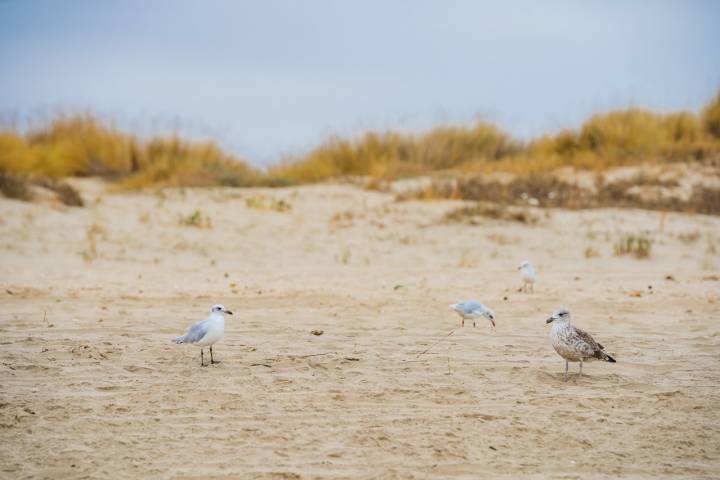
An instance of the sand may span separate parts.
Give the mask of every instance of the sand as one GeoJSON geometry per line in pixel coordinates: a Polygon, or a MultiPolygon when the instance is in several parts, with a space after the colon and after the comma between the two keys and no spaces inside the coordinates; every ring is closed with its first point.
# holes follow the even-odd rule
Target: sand
{"type": "Polygon", "coordinates": [[[483,219],[475,225],[442,222],[443,215],[461,202],[395,202],[393,196],[335,184],[270,190],[167,190],[163,193],[107,193],[101,182],[77,181],[89,206],[67,209],[48,200],[32,204],[0,198],[0,478],[719,478],[720,466],[720,218],[628,210],[540,211],[537,226],[483,219]],[[587,363],[581,378],[572,364],[569,382],[562,381],[564,363],[549,346],[547,315],[560,305],[571,309],[575,324],[592,333],[619,363],[587,363]],[[236,312],[226,323],[226,337],[213,349],[220,364],[201,369],[198,348],[169,342],[219,302],[236,312]],[[498,329],[492,334],[487,321],[463,327],[448,303],[477,298],[496,310],[498,329]],[[649,259],[613,255],[613,245],[622,233],[647,233],[654,241],[649,259]],[[540,277],[534,293],[521,294],[517,265],[526,257],[534,262],[540,277]],[[182,225],[179,219],[198,210],[202,227],[182,225]],[[272,209],[281,198],[292,207],[285,212],[272,209]]]}

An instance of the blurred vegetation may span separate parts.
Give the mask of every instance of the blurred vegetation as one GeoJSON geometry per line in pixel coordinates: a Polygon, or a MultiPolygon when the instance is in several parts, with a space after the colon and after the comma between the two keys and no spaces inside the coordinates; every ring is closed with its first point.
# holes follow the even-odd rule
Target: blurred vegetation
{"type": "Polygon", "coordinates": [[[244,186],[253,185],[259,181],[260,173],[250,168],[247,164],[228,154],[212,142],[189,142],[176,136],[154,137],[147,141],[140,141],[137,137],[120,131],[91,115],[60,115],[44,128],[33,130],[24,135],[8,129],[0,133],[0,172],[18,175],[52,178],[96,176],[117,182],[119,188],[135,189],[152,185],[167,186],[200,186],[213,185],[244,186]]]}
{"type": "Polygon", "coordinates": [[[333,138],[308,153],[270,170],[269,175],[279,182],[292,183],[314,182],[340,176],[367,176],[377,179],[389,180],[441,171],[452,171],[469,174],[503,171],[519,174],[541,173],[567,166],[585,169],[602,170],[610,167],[648,163],[688,161],[718,161],[720,157],[720,92],[698,115],[691,112],[661,113],[635,108],[594,115],[577,130],[566,130],[553,135],[547,135],[526,143],[515,140],[492,124],[480,123],[473,127],[441,127],[419,135],[393,133],[368,133],[356,140],[333,138]]]}
{"type": "Polygon", "coordinates": [[[493,162],[520,154],[523,149],[521,143],[513,139],[492,124],[480,123],[473,127],[442,127],[417,135],[392,132],[380,133],[369,132],[356,141],[334,137],[316,148],[304,157],[296,159],[270,170],[269,176],[293,183],[315,182],[330,178],[344,176],[366,176],[389,179],[419,175],[438,170],[447,170],[482,162],[493,162]]]}
{"type": "Polygon", "coordinates": [[[526,208],[513,208],[503,203],[478,202],[473,205],[465,206],[449,211],[443,219],[448,222],[456,222],[467,223],[473,225],[479,224],[478,219],[487,218],[497,220],[516,222],[527,224],[534,224],[539,221],[537,216],[526,208]]]}
{"type": "Polygon", "coordinates": [[[593,188],[587,188],[565,181],[550,173],[531,173],[526,175],[517,175],[507,182],[486,179],[479,176],[433,182],[421,189],[408,191],[396,196],[399,201],[413,200],[450,199],[458,199],[526,207],[563,208],[572,209],[606,208],[640,208],[648,210],[676,211],[681,212],[720,215],[720,189],[695,184],[687,199],[657,194],[649,196],[638,194],[633,187],[651,185],[672,187],[674,181],[665,181],[639,176],[626,180],[608,181],[601,176],[596,177],[593,188]]]}
{"type": "Polygon", "coordinates": [[[0,172],[0,192],[4,197],[25,201],[32,201],[35,197],[34,189],[41,188],[53,192],[58,201],[69,206],[80,207],[84,206],[84,202],[79,192],[72,186],[65,182],[41,176],[29,176],[0,172]]]}
{"type": "Polygon", "coordinates": [[[188,215],[181,215],[179,218],[179,225],[200,228],[212,228],[212,221],[210,217],[202,214],[202,212],[198,209],[197,209],[188,215]]]}
{"type": "Polygon", "coordinates": [[[441,127],[419,134],[391,132],[378,133],[370,132],[357,139],[331,138],[306,154],[294,158],[265,172],[254,169],[238,158],[225,152],[216,143],[187,141],[175,136],[159,136],[143,140],[91,115],[60,115],[43,127],[21,134],[11,128],[0,129],[0,172],[21,178],[40,177],[55,179],[71,176],[94,176],[113,181],[118,189],[134,189],[152,186],[278,186],[321,181],[337,177],[362,176],[381,181],[439,172],[476,175],[494,171],[504,171],[521,175],[541,174],[566,166],[596,170],[618,166],[645,163],[699,161],[716,163],[720,158],[720,91],[698,114],[690,112],[660,113],[635,108],[594,115],[576,130],[568,130],[522,143],[491,124],[482,122],[470,127],[441,127]]]}
{"type": "Polygon", "coordinates": [[[712,135],[716,140],[720,139],[720,90],[711,102],[703,108],[702,117],[703,129],[710,135],[712,135]]]}
{"type": "Polygon", "coordinates": [[[638,258],[649,258],[652,244],[651,238],[644,234],[639,234],[637,235],[624,235],[619,239],[616,242],[614,246],[614,252],[616,256],[628,255],[632,255],[638,258]]]}
{"type": "Polygon", "coordinates": [[[32,200],[33,196],[27,181],[26,181],[24,177],[0,172],[0,192],[6,197],[26,201],[32,200]]]}

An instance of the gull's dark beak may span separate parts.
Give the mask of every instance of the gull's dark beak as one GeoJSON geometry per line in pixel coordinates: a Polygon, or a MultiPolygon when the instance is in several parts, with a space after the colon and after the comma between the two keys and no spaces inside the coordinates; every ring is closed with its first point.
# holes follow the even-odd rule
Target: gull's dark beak
{"type": "Polygon", "coordinates": [[[233,314],[232,312],[228,310],[224,310],[225,313],[230,315],[234,315],[233,314]]]}
{"type": "Polygon", "coordinates": [[[554,321],[554,317],[549,317],[546,321],[547,325],[548,324],[554,321]]]}
{"type": "Polygon", "coordinates": [[[491,318],[489,319],[493,327],[493,329],[496,325],[494,321],[495,320],[491,318]]]}

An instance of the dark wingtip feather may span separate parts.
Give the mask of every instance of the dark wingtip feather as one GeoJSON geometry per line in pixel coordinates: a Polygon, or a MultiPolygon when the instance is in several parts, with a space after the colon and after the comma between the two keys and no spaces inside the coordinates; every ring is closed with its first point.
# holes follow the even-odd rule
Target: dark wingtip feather
{"type": "Polygon", "coordinates": [[[614,358],[607,354],[605,354],[605,360],[611,363],[616,363],[616,360],[614,358]]]}

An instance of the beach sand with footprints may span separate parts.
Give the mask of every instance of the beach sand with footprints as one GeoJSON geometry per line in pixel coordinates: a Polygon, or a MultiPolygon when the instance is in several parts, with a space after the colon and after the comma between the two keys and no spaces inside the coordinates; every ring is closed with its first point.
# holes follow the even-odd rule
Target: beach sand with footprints
{"type": "Polygon", "coordinates": [[[0,198],[0,478],[618,478],[718,478],[720,466],[720,217],[630,210],[538,211],[535,225],[484,219],[471,223],[447,223],[442,217],[461,202],[396,202],[392,195],[335,184],[281,189],[211,189],[109,194],[99,181],[75,181],[88,205],[84,208],[61,207],[49,199],[32,204],[0,198]],[[573,323],[592,334],[618,363],[588,362],[581,378],[572,367],[568,383],[563,382],[564,362],[551,347],[545,318],[561,305],[573,312],[573,323]],[[213,303],[222,303],[235,314],[226,318],[225,337],[213,347],[218,364],[201,369],[199,348],[170,342],[193,322],[206,317],[213,303]],[[485,320],[459,329],[460,319],[447,305],[474,298],[496,311],[496,333],[485,320]],[[653,241],[649,259],[613,254],[618,237],[642,232],[653,241]],[[522,293],[518,265],[525,258],[532,261],[540,276],[532,293],[522,293]]]}

